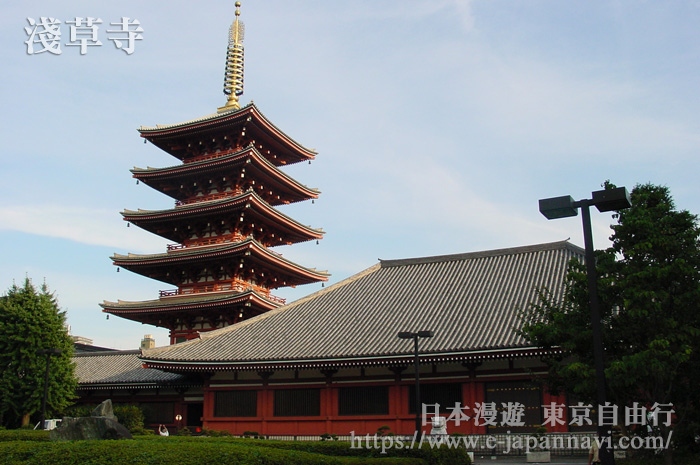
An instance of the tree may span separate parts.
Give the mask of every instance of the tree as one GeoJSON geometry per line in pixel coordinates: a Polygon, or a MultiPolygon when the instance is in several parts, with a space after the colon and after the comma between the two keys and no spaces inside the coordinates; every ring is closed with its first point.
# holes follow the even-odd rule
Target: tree
{"type": "Polygon", "coordinates": [[[31,415],[40,412],[44,390],[44,382],[47,359],[40,351],[48,349],[60,349],[63,353],[51,357],[48,387],[47,416],[61,411],[69,405],[75,396],[76,383],[72,361],[73,345],[65,324],[65,312],[61,311],[54,296],[44,283],[38,291],[27,277],[22,287],[13,284],[6,294],[0,297],[0,382],[0,425],[5,426],[29,425],[31,415]]]}
{"type": "MultiPolygon", "coordinates": [[[[694,416],[700,412],[700,398],[696,384],[700,378],[700,232],[697,216],[676,209],[668,188],[650,184],[636,185],[631,194],[632,207],[616,213],[617,224],[612,226],[612,246],[596,253],[608,399],[619,407],[621,413],[635,402],[650,409],[654,403],[673,404],[676,443],[681,435],[692,437],[700,432],[694,416]]],[[[561,302],[554,301],[544,290],[539,302],[526,313],[522,333],[537,346],[548,348],[559,347],[565,353],[545,360],[549,370],[545,381],[552,390],[570,392],[595,406],[595,374],[592,349],[592,336],[585,266],[577,261],[572,261],[567,277],[567,290],[561,302]]],[[[606,183],[605,188],[613,188],[612,184],[606,183]]]]}

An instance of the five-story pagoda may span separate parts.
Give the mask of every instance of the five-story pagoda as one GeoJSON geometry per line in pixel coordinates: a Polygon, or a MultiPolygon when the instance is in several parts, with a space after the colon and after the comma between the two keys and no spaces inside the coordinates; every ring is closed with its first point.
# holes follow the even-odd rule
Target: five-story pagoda
{"type": "Polygon", "coordinates": [[[104,302],[102,311],[121,317],[170,329],[170,343],[195,338],[198,333],[226,326],[278,307],[285,302],[269,293],[273,289],[327,280],[327,273],[303,267],[272,251],[270,247],[320,239],[324,232],[302,224],[277,210],[276,206],[317,198],[318,191],[304,186],[280,170],[280,166],[313,159],[316,153],[298,144],[267,120],[252,103],[242,108],[237,99],[243,92],[243,25],[239,20],[241,2],[236,2],[236,18],[230,29],[224,89],[229,101],[215,114],[183,123],[138,129],[142,137],[182,162],[175,166],[131,170],[136,179],[175,199],[175,207],[167,210],[124,210],[124,220],[174,242],[165,253],[144,255],[130,254],[111,257],[116,266],[173,285],[175,289],[161,291],[157,300],[104,302]]]}

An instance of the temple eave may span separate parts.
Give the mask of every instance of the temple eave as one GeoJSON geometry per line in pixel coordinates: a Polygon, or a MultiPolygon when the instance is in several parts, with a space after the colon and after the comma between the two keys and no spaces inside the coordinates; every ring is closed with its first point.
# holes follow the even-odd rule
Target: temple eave
{"type": "MultiPolygon", "coordinates": [[[[125,210],[121,212],[123,219],[143,228],[153,232],[154,229],[166,229],[163,225],[168,222],[189,220],[196,216],[209,216],[213,214],[224,215],[253,208],[258,216],[269,219],[268,223],[274,223],[285,226],[289,233],[308,237],[309,240],[322,238],[324,231],[302,224],[273,207],[252,190],[238,195],[179,206],[171,209],[161,210],[125,210]],[[141,223],[154,223],[149,227],[141,223]]],[[[282,232],[282,227],[278,227],[277,233],[282,232]]]]}
{"type": "Polygon", "coordinates": [[[189,266],[210,262],[227,261],[233,258],[244,256],[255,266],[260,265],[280,273],[284,273],[301,281],[296,284],[303,284],[327,279],[329,275],[326,271],[319,271],[313,268],[305,268],[267,249],[254,240],[250,239],[242,242],[220,246],[212,246],[205,251],[197,249],[158,254],[144,255],[130,254],[126,255],[114,254],[111,258],[115,266],[119,266],[141,274],[148,273],[148,269],[155,270],[159,268],[168,269],[174,265],[189,266]]]}
{"type": "Polygon", "coordinates": [[[285,163],[294,163],[314,159],[316,152],[301,145],[280,130],[262,115],[252,102],[240,109],[213,114],[185,122],[168,125],[158,125],[154,127],[142,127],[138,129],[142,137],[177,158],[182,159],[186,158],[173,149],[169,141],[192,135],[205,134],[231,126],[248,124],[259,131],[261,135],[271,138],[282,145],[291,159],[285,163]]]}
{"type": "Polygon", "coordinates": [[[250,147],[240,150],[214,154],[203,160],[162,168],[135,168],[131,170],[133,177],[170,196],[176,196],[180,191],[177,187],[183,182],[191,178],[201,177],[204,173],[221,173],[226,170],[230,170],[233,177],[237,177],[243,167],[252,168],[264,175],[268,181],[276,185],[275,189],[285,193],[291,202],[317,198],[320,193],[318,189],[307,187],[282,171],[270,160],[263,155],[254,147],[250,147]]]}
{"type": "MultiPolygon", "coordinates": [[[[183,360],[161,359],[151,357],[146,353],[140,357],[146,367],[175,372],[208,371],[214,369],[223,371],[230,370],[274,370],[367,367],[379,365],[386,366],[405,366],[413,363],[414,354],[398,353],[384,354],[369,354],[362,356],[356,356],[298,359],[275,359],[227,360],[223,359],[211,360],[183,360]]],[[[436,364],[462,362],[481,362],[487,360],[508,360],[524,358],[537,358],[563,353],[562,349],[558,347],[548,349],[529,347],[496,348],[487,351],[481,350],[465,350],[441,353],[422,353],[419,361],[423,364],[431,363],[436,364]]]]}
{"type": "Polygon", "coordinates": [[[253,304],[267,310],[278,308],[282,303],[267,298],[252,290],[242,292],[226,293],[218,293],[214,292],[192,296],[174,297],[166,297],[154,300],[140,301],[121,301],[115,302],[105,301],[99,305],[103,308],[103,312],[121,316],[129,314],[163,313],[189,311],[197,311],[208,308],[213,309],[238,305],[253,304]]]}

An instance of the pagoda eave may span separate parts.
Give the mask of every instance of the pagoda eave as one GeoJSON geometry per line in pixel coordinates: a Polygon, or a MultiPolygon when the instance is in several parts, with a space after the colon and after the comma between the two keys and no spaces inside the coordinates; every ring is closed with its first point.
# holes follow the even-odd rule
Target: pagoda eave
{"type": "Polygon", "coordinates": [[[220,294],[214,293],[198,296],[174,297],[167,297],[156,300],[135,302],[110,302],[106,301],[100,304],[103,312],[145,324],[150,324],[162,327],[171,327],[163,321],[171,322],[176,319],[191,318],[195,316],[209,317],[219,315],[224,315],[232,322],[236,321],[241,311],[245,312],[247,317],[261,314],[279,307],[281,303],[266,298],[251,290],[243,292],[220,294]]]}
{"type": "Polygon", "coordinates": [[[231,218],[238,218],[243,211],[246,224],[238,223],[237,227],[245,226],[250,234],[258,232],[262,227],[268,237],[265,242],[270,246],[289,244],[321,239],[325,232],[300,223],[272,207],[254,192],[249,191],[239,195],[193,204],[179,206],[169,210],[126,210],[122,212],[123,219],[143,229],[180,243],[191,233],[194,220],[198,219],[208,224],[222,224],[232,228],[231,218]]]}
{"type": "Polygon", "coordinates": [[[241,173],[246,170],[256,178],[269,185],[269,189],[279,193],[278,198],[273,197],[266,200],[273,205],[277,205],[318,198],[320,191],[303,185],[282,171],[267,159],[254,146],[241,150],[232,150],[228,153],[215,154],[204,160],[163,168],[135,168],[131,170],[133,177],[155,189],[177,200],[185,200],[187,196],[186,191],[180,187],[207,178],[228,177],[230,183],[233,178],[241,184],[241,173]]]}
{"type": "Polygon", "coordinates": [[[220,307],[237,303],[254,302],[268,309],[280,307],[279,303],[265,298],[253,290],[249,290],[241,292],[215,293],[173,297],[163,297],[159,299],[143,301],[121,301],[116,302],[104,301],[100,305],[105,313],[118,314],[158,312],[166,312],[220,307]]]}
{"type": "Polygon", "coordinates": [[[240,109],[213,114],[185,122],[168,125],[159,125],[155,127],[142,127],[138,129],[142,137],[178,159],[184,160],[188,157],[183,142],[186,138],[190,137],[194,140],[205,137],[209,138],[213,134],[221,134],[228,128],[236,128],[245,127],[250,133],[250,138],[258,142],[265,140],[273,144],[274,148],[279,151],[279,164],[290,164],[315,158],[316,152],[303,146],[292,139],[273,124],[251,103],[240,109]]]}
{"type": "MultiPolygon", "coordinates": [[[[239,243],[219,245],[197,248],[193,250],[185,248],[168,253],[147,255],[138,255],[134,254],[124,255],[116,254],[112,256],[113,264],[139,274],[164,282],[179,285],[179,276],[193,270],[220,266],[224,267],[239,264],[244,274],[247,270],[258,267],[258,271],[264,270],[269,278],[276,277],[274,281],[279,283],[270,288],[299,285],[322,281],[327,281],[329,274],[325,272],[303,267],[267,249],[255,240],[249,239],[239,243]]],[[[231,270],[235,272],[239,270],[234,266],[231,270]]]]}

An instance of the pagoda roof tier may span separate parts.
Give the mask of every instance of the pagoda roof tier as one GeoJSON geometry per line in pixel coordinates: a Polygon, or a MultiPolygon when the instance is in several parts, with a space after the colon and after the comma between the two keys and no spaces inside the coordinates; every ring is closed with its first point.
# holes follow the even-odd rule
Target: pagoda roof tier
{"type": "Polygon", "coordinates": [[[161,210],[126,210],[122,212],[124,219],[150,232],[180,243],[189,238],[191,234],[206,229],[211,223],[225,229],[234,230],[243,235],[250,235],[257,238],[267,246],[275,246],[323,238],[324,230],[315,229],[300,223],[272,207],[255,192],[249,191],[236,196],[183,205],[171,209],[161,210]]]}
{"type": "Polygon", "coordinates": [[[183,161],[220,150],[246,146],[252,142],[256,147],[261,148],[266,157],[275,165],[289,164],[315,158],[316,152],[301,145],[289,137],[266,118],[252,102],[241,109],[221,112],[181,123],[151,127],[142,127],[138,129],[142,137],[173,156],[183,161]]]}
{"type": "Polygon", "coordinates": [[[249,238],[241,242],[229,244],[184,248],[165,253],[144,255],[136,254],[122,255],[118,253],[111,257],[113,264],[142,275],[164,282],[180,286],[183,277],[196,280],[203,269],[222,271],[230,276],[244,280],[255,279],[257,283],[271,289],[287,286],[293,286],[321,281],[327,281],[329,274],[324,271],[303,267],[266,248],[257,241],[249,238]]]}
{"type": "Polygon", "coordinates": [[[280,306],[280,303],[268,299],[253,290],[247,290],[242,292],[209,293],[205,294],[169,297],[145,301],[121,301],[115,302],[105,301],[100,304],[104,312],[135,321],[162,327],[170,328],[175,325],[176,320],[187,320],[200,316],[206,319],[211,317],[218,318],[222,316],[231,324],[243,318],[238,316],[243,309],[245,318],[261,314],[280,306]]]}
{"type": "Polygon", "coordinates": [[[262,197],[270,204],[276,205],[318,198],[320,192],[316,189],[310,188],[300,183],[282,171],[261,154],[257,148],[250,146],[242,150],[232,151],[231,153],[200,161],[162,168],[135,168],[131,170],[133,177],[155,189],[177,200],[184,200],[192,196],[193,184],[197,182],[204,185],[215,182],[219,185],[226,185],[228,176],[228,183],[235,182],[241,185],[249,185],[258,189],[262,197]],[[241,178],[243,171],[248,177],[241,178]]]}

